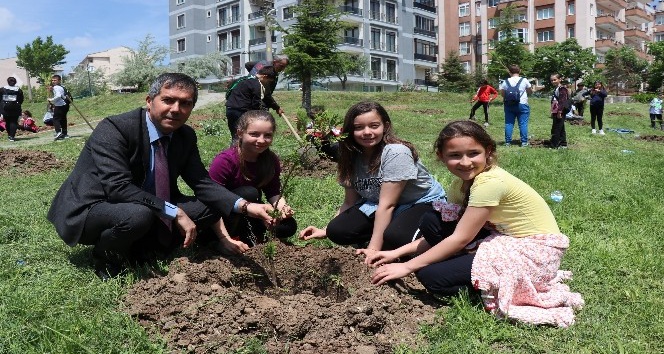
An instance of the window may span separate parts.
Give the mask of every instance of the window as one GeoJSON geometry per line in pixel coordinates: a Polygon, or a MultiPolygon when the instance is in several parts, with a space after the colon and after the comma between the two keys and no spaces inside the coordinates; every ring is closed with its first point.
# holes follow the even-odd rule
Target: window
{"type": "Polygon", "coordinates": [[[207,41],[208,43],[211,42],[212,36],[211,35],[207,35],[207,41]]]}
{"type": "Polygon", "coordinates": [[[380,3],[377,1],[370,1],[370,19],[375,20],[380,20],[380,3]]]}
{"type": "Polygon", "coordinates": [[[575,2],[572,1],[567,4],[567,14],[570,15],[575,15],[575,2]]]}
{"type": "Polygon", "coordinates": [[[655,34],[654,39],[655,43],[656,42],[664,41],[664,33],[659,33],[661,34],[655,34]]]}
{"type": "Polygon", "coordinates": [[[283,9],[283,19],[286,20],[292,19],[294,16],[293,7],[286,7],[284,8],[283,9]]]}
{"type": "Polygon", "coordinates": [[[470,42],[462,42],[460,43],[459,44],[459,55],[466,55],[471,54],[471,47],[470,42]]]}
{"type": "Polygon", "coordinates": [[[480,3],[479,1],[475,3],[475,13],[477,17],[481,16],[481,1],[480,3]]]}
{"type": "Polygon", "coordinates": [[[500,2],[500,0],[488,0],[488,7],[493,7],[497,6],[500,2]]]}
{"type": "Polygon", "coordinates": [[[387,59],[386,62],[387,80],[389,80],[393,81],[397,80],[397,64],[395,60],[391,60],[387,59]]]}
{"type": "Polygon", "coordinates": [[[433,32],[435,29],[435,21],[432,19],[416,15],[415,18],[415,28],[423,30],[433,32]]]}
{"type": "Polygon", "coordinates": [[[397,44],[396,46],[397,40],[396,41],[397,36],[397,32],[386,32],[385,36],[386,38],[386,50],[390,52],[397,52],[397,44]]]}
{"type": "Polygon", "coordinates": [[[537,41],[539,42],[543,42],[554,41],[554,31],[549,29],[549,30],[538,31],[537,34],[537,41]]]}
{"type": "Polygon", "coordinates": [[[185,0],[176,0],[176,5],[181,5],[185,3],[185,0]]]}
{"type": "MultiPolygon", "coordinates": [[[[524,43],[528,42],[528,29],[526,28],[519,28],[517,29],[513,29],[511,35],[512,33],[512,36],[519,40],[519,41],[524,43]]],[[[505,33],[501,31],[498,35],[499,40],[502,40],[506,38],[506,37],[505,33]]]]}
{"type": "Polygon", "coordinates": [[[396,8],[396,4],[387,2],[385,3],[386,15],[386,22],[395,24],[397,23],[396,8]]]}
{"type": "Polygon", "coordinates": [[[239,5],[235,5],[231,6],[231,13],[232,23],[238,22],[241,20],[239,8],[239,5]]]}
{"type": "Polygon", "coordinates": [[[380,50],[382,49],[381,42],[381,31],[378,29],[372,29],[371,32],[371,49],[380,50]]]}
{"type": "Polygon", "coordinates": [[[489,29],[493,29],[496,28],[499,22],[499,19],[494,17],[495,18],[492,18],[488,19],[488,27],[489,29]]]}
{"type": "Polygon", "coordinates": [[[593,39],[594,28],[592,27],[590,27],[590,39],[593,39]]]}
{"type": "Polygon", "coordinates": [[[471,65],[470,61],[463,61],[465,62],[461,62],[462,66],[467,74],[471,72],[471,65]]]}
{"type": "Polygon", "coordinates": [[[186,41],[183,37],[182,39],[178,39],[176,43],[177,48],[176,51],[178,53],[187,51],[186,50],[186,41]]]}
{"type": "Polygon", "coordinates": [[[495,39],[490,39],[488,43],[488,49],[490,50],[495,49],[496,41],[495,39]]]}
{"type": "Polygon", "coordinates": [[[574,25],[571,25],[567,27],[567,38],[575,38],[575,29],[574,25]]]}
{"type": "Polygon", "coordinates": [[[513,16],[514,23],[515,22],[527,22],[527,17],[525,13],[518,13],[513,16]]]}
{"type": "Polygon", "coordinates": [[[419,40],[415,39],[415,53],[418,54],[422,54],[431,56],[435,56],[437,51],[437,47],[435,43],[419,40]]]}
{"type": "Polygon", "coordinates": [[[469,36],[471,33],[470,26],[470,22],[464,22],[459,24],[459,36],[469,36]]]}
{"type": "Polygon", "coordinates": [[[537,13],[536,18],[537,20],[541,20],[554,18],[554,8],[552,7],[547,7],[545,8],[541,8],[537,9],[537,13]]]}
{"type": "Polygon", "coordinates": [[[370,62],[371,74],[371,78],[374,79],[381,79],[381,59],[372,57],[370,62]]]}
{"type": "Polygon", "coordinates": [[[177,16],[177,22],[176,26],[178,29],[181,28],[185,27],[185,14],[181,14],[177,16]]]}
{"type": "Polygon", "coordinates": [[[459,12],[459,17],[463,17],[471,15],[470,14],[470,4],[468,3],[462,3],[464,4],[459,4],[459,8],[458,6],[459,12]]]}
{"type": "Polygon", "coordinates": [[[663,25],[664,23],[664,15],[657,15],[655,18],[655,24],[658,25],[663,25]]]}
{"type": "Polygon", "coordinates": [[[482,22],[477,22],[476,25],[476,33],[478,36],[481,35],[482,30],[481,23],[482,22]]]}

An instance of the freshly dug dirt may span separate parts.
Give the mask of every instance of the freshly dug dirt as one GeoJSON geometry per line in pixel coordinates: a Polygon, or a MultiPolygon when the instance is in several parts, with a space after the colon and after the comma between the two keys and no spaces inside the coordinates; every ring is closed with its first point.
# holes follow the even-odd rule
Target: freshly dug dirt
{"type": "Polygon", "coordinates": [[[63,166],[62,162],[57,160],[52,153],[38,150],[1,149],[0,152],[0,174],[6,174],[13,172],[25,175],[31,175],[40,173],[63,166]]]}
{"type": "Polygon", "coordinates": [[[210,254],[192,258],[177,258],[170,264],[168,276],[141,280],[130,289],[124,302],[127,311],[149,330],[166,338],[171,352],[204,353],[225,353],[244,347],[258,339],[270,353],[326,353],[351,354],[390,353],[396,345],[406,345],[414,348],[424,340],[418,335],[419,325],[433,322],[435,309],[441,305],[427,294],[412,275],[391,285],[375,286],[370,283],[371,270],[365,266],[350,248],[319,249],[311,246],[299,247],[278,243],[273,274],[264,253],[265,245],[254,247],[244,255],[224,258],[210,254]]]}
{"type": "Polygon", "coordinates": [[[636,139],[638,139],[647,141],[652,142],[664,142],[664,136],[654,135],[641,135],[641,136],[636,139]]]}

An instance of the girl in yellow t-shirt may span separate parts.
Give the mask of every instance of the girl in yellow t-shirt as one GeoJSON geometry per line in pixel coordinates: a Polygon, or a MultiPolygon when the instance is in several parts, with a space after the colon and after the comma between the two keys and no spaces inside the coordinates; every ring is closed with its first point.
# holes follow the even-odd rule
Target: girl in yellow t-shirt
{"type": "Polygon", "coordinates": [[[371,281],[377,285],[414,273],[429,291],[442,295],[453,295],[465,286],[481,290],[486,308],[500,317],[508,317],[530,323],[545,323],[566,327],[574,322],[573,308],[579,308],[584,302],[579,295],[560,282],[572,274],[558,271],[562,256],[569,243],[567,237],[561,234],[554,217],[543,198],[527,184],[496,165],[496,143],[482,127],[473,121],[454,121],[444,127],[435,143],[436,155],[456,178],[447,192],[449,204],[440,203],[436,209],[440,212],[423,216],[420,223],[421,238],[392,251],[382,251],[370,256],[367,262],[376,267],[371,281]],[[403,263],[392,263],[404,255],[414,257],[403,263]],[[467,250],[477,241],[481,241],[476,252],[467,250]]]}

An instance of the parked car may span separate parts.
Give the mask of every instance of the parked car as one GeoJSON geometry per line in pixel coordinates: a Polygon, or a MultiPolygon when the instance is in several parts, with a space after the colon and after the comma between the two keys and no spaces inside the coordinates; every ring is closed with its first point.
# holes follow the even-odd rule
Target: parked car
{"type": "MultiPolygon", "coordinates": [[[[287,90],[301,90],[302,88],[302,83],[298,80],[292,80],[287,83],[287,90]]],[[[313,81],[311,86],[311,90],[314,91],[329,91],[329,89],[322,83],[318,81],[313,81]]]]}

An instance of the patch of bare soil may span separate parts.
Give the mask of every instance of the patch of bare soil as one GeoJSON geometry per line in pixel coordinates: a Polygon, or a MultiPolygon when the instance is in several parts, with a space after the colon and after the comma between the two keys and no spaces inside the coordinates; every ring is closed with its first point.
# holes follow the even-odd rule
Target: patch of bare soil
{"type": "Polygon", "coordinates": [[[415,113],[426,114],[432,115],[435,114],[443,114],[445,113],[444,110],[440,109],[421,109],[417,110],[414,110],[415,113]]]}
{"type": "Polygon", "coordinates": [[[260,339],[269,353],[329,353],[348,354],[391,353],[394,346],[402,344],[414,347],[423,341],[418,334],[420,324],[432,323],[438,303],[426,293],[414,277],[408,277],[393,285],[376,287],[370,283],[371,270],[365,266],[350,248],[319,249],[312,247],[299,247],[278,243],[274,266],[274,276],[264,253],[264,244],[253,248],[242,256],[223,258],[216,256],[202,256],[198,259],[176,258],[170,265],[168,275],[157,278],[144,279],[132,286],[125,299],[126,312],[137,318],[141,325],[165,337],[172,352],[205,353],[224,353],[246,346],[250,341],[260,339]]]}
{"type": "Polygon", "coordinates": [[[656,135],[642,135],[637,138],[638,139],[643,140],[651,142],[664,142],[664,136],[656,135]]]}
{"type": "Polygon", "coordinates": [[[63,166],[62,162],[56,159],[52,153],[38,150],[1,149],[0,152],[0,161],[3,161],[0,165],[0,174],[6,174],[12,172],[18,173],[24,175],[31,175],[40,173],[63,166]]]}
{"type": "Polygon", "coordinates": [[[645,115],[639,112],[633,111],[608,111],[604,113],[608,116],[621,116],[640,117],[644,117],[645,115]]]}
{"type": "Polygon", "coordinates": [[[576,119],[572,120],[567,120],[567,121],[570,125],[585,126],[589,126],[590,124],[590,122],[588,122],[582,119],[576,119]]]}
{"type": "Polygon", "coordinates": [[[307,166],[307,168],[300,168],[297,173],[298,176],[314,178],[322,178],[330,176],[336,176],[337,172],[337,163],[325,158],[317,158],[311,166],[307,166]]]}

